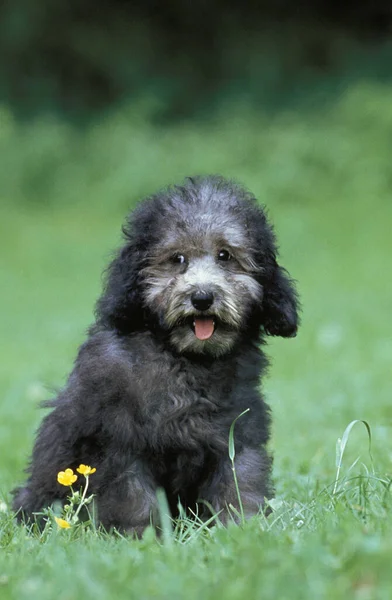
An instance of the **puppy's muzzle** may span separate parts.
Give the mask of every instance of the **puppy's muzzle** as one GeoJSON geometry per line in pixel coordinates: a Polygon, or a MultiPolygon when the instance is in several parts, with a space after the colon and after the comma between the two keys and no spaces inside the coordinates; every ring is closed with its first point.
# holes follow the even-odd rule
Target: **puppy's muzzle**
{"type": "MultiPolygon", "coordinates": [[[[195,334],[198,339],[204,341],[208,339],[213,335],[215,328],[215,322],[212,316],[195,315],[192,324],[193,329],[195,334]]],[[[202,313],[210,308],[214,301],[214,294],[210,291],[205,291],[200,290],[193,292],[190,299],[193,307],[202,313]]]]}

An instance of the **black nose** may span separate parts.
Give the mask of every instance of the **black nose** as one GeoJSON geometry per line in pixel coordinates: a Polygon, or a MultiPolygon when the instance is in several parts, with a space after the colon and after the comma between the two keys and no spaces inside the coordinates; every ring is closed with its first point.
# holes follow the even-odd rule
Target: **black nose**
{"type": "Polygon", "coordinates": [[[197,291],[199,292],[194,292],[191,296],[191,300],[192,304],[197,310],[204,311],[208,309],[213,303],[214,298],[212,292],[197,291]]]}

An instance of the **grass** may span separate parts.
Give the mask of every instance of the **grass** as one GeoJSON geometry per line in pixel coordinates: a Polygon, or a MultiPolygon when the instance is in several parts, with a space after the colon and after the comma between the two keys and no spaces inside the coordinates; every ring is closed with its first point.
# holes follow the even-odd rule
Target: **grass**
{"type": "Polygon", "coordinates": [[[391,428],[392,292],[390,273],[392,215],[390,161],[392,146],[392,91],[387,87],[358,82],[325,107],[303,113],[286,112],[271,118],[261,112],[247,111],[245,106],[226,106],[212,122],[176,124],[165,130],[151,127],[138,108],[123,108],[81,133],[55,119],[19,125],[5,108],[2,112],[0,144],[5,169],[0,194],[1,345],[0,350],[0,491],[5,501],[0,506],[0,597],[4,600],[72,600],[80,598],[195,598],[390,599],[390,558],[392,550],[391,501],[391,428]],[[243,180],[268,206],[281,243],[281,261],[298,281],[303,304],[303,325],[296,340],[271,340],[267,351],[272,358],[270,377],[264,383],[274,416],[272,448],[277,492],[272,515],[225,529],[182,520],[158,542],[150,530],[140,542],[87,530],[52,530],[40,536],[16,526],[7,507],[10,489],[20,481],[41,415],[35,406],[57,386],[61,386],[92,317],[92,308],[101,286],[101,272],[119,241],[120,226],[127,208],[139,197],[194,172],[219,172],[243,180]],[[360,422],[344,437],[345,428],[355,419],[368,421],[372,435],[372,461],[368,451],[368,433],[360,422]],[[340,437],[345,443],[337,484],[336,442],[340,437]]]}

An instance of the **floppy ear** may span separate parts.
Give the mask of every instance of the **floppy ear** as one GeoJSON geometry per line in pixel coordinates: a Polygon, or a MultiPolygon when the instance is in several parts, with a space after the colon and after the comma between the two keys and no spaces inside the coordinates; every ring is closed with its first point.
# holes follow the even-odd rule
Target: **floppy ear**
{"type": "Polygon", "coordinates": [[[277,263],[274,258],[274,265],[267,278],[263,283],[264,293],[262,304],[262,324],[267,334],[275,336],[288,337],[293,337],[296,335],[299,322],[298,312],[299,304],[294,282],[290,278],[287,272],[281,267],[277,263]]]}
{"type": "Polygon", "coordinates": [[[142,299],[140,293],[140,275],[142,260],[142,253],[134,247],[132,241],[122,248],[118,255],[108,267],[106,285],[103,293],[96,305],[96,315],[98,323],[114,328],[122,332],[128,332],[143,328],[144,323],[144,319],[142,299]]]}

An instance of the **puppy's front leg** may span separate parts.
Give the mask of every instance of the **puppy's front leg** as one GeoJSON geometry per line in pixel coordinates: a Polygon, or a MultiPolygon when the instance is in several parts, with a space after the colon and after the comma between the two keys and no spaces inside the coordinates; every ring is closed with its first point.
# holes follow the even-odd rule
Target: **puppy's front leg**
{"type": "Polygon", "coordinates": [[[99,520],[107,530],[115,528],[122,532],[132,533],[139,538],[146,527],[157,522],[157,507],[156,492],[157,486],[152,475],[146,466],[139,460],[135,460],[131,467],[112,481],[105,490],[99,494],[96,500],[99,520]]]}
{"type": "MultiPolygon", "coordinates": [[[[257,514],[264,507],[265,499],[272,496],[272,487],[270,481],[271,460],[267,453],[264,449],[245,448],[235,457],[235,469],[242,506],[245,518],[249,518],[257,514]]],[[[208,502],[216,512],[220,512],[220,521],[227,522],[230,512],[230,506],[234,507],[236,511],[240,512],[240,505],[230,458],[225,456],[220,462],[216,470],[200,491],[200,497],[208,502]]],[[[230,514],[234,516],[234,511],[230,514]]]]}

